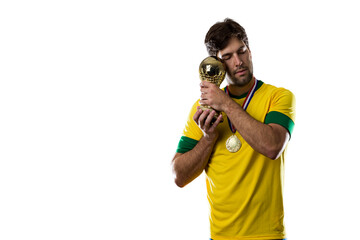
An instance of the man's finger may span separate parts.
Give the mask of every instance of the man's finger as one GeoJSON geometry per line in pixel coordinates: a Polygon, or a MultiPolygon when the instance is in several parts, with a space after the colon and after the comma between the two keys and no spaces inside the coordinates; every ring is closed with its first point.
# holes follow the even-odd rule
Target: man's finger
{"type": "Polygon", "coordinates": [[[209,105],[207,101],[209,99],[201,99],[199,102],[200,105],[209,105]]]}
{"type": "Polygon", "coordinates": [[[199,117],[203,111],[201,110],[203,109],[198,108],[198,109],[195,114],[194,113],[193,119],[197,124],[198,122],[199,117]]]}
{"type": "Polygon", "coordinates": [[[212,85],[210,84],[214,84],[206,81],[202,81],[200,85],[202,88],[208,88],[208,87],[212,85]]]}
{"type": "Polygon", "coordinates": [[[219,114],[218,118],[217,119],[213,124],[211,128],[211,130],[215,129],[217,125],[221,122],[223,118],[222,114],[219,114]]]}
{"type": "Polygon", "coordinates": [[[211,126],[212,119],[214,118],[216,112],[213,110],[212,110],[210,114],[208,116],[205,122],[205,125],[204,126],[206,130],[207,131],[211,126]]]}
{"type": "Polygon", "coordinates": [[[204,124],[205,120],[209,114],[209,110],[205,110],[200,116],[198,120],[198,124],[201,129],[203,129],[204,124]]]}

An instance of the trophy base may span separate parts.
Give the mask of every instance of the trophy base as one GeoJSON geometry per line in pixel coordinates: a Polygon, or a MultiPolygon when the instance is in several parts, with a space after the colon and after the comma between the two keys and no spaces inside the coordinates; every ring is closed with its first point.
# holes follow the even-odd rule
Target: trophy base
{"type": "MultiPolygon", "coordinates": [[[[212,124],[216,121],[219,116],[220,114],[221,116],[221,112],[220,112],[216,110],[215,110],[215,114],[212,120],[211,119],[211,124],[212,124]]],[[[201,108],[204,112],[206,110],[210,110],[210,111],[214,110],[214,109],[209,106],[205,105],[200,105],[200,110],[201,108]]],[[[223,120],[222,118],[220,122],[223,122],[223,120]]]]}

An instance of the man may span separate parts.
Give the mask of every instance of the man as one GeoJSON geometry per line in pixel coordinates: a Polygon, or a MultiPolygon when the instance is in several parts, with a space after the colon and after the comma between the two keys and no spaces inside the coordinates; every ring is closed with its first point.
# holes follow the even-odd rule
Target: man
{"type": "Polygon", "coordinates": [[[205,169],[208,197],[210,208],[210,221],[211,239],[215,240],[232,239],[285,239],[285,231],[283,221],[284,214],[282,192],[283,188],[284,152],[294,127],[295,107],[295,98],[291,92],[283,88],[278,88],[256,79],[253,75],[252,57],[246,33],[241,25],[230,19],[225,19],[224,22],[218,22],[210,28],[205,38],[205,42],[209,55],[215,55],[223,60],[226,66],[228,86],[221,90],[214,84],[203,81],[200,85],[201,97],[193,106],[175,155],[172,161],[173,170],[175,174],[175,182],[179,187],[183,187],[200,175],[205,169]],[[202,104],[209,105],[214,109],[222,112],[215,122],[211,123],[216,111],[203,111],[198,106],[202,104]]]}

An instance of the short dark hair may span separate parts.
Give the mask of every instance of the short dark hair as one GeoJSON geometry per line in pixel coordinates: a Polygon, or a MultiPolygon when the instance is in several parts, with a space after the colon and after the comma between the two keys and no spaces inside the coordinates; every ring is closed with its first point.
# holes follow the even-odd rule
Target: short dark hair
{"type": "Polygon", "coordinates": [[[208,52],[210,56],[216,56],[219,50],[224,49],[228,44],[231,38],[235,37],[244,42],[247,47],[249,48],[248,38],[244,28],[239,24],[230,18],[226,18],[223,22],[218,22],[211,27],[207,33],[205,39],[205,44],[208,52]]]}

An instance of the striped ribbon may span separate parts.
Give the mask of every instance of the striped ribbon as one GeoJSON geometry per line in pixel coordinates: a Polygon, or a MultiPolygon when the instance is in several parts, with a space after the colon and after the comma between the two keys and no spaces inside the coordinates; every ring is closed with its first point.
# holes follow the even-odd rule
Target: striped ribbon
{"type": "MultiPolygon", "coordinates": [[[[254,95],[255,91],[258,81],[256,77],[253,85],[248,93],[242,106],[242,108],[246,111],[247,108],[251,100],[254,95]]],[[[228,117],[228,122],[231,130],[234,134],[236,131],[235,127],[233,126],[229,118],[228,117]]],[[[225,89],[225,92],[230,96],[229,90],[228,89],[228,85],[225,89]]]]}

